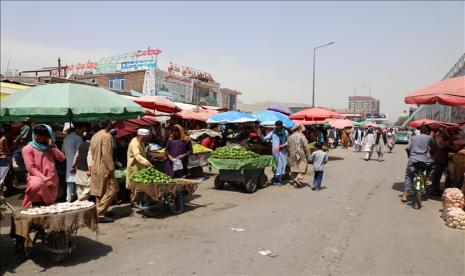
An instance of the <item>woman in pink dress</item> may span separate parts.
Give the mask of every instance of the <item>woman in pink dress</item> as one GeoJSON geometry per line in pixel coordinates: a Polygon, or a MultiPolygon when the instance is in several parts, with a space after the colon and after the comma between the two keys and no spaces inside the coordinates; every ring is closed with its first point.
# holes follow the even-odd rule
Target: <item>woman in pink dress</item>
{"type": "Polygon", "coordinates": [[[55,140],[52,129],[49,125],[41,124],[36,127],[33,131],[33,140],[22,149],[22,154],[28,174],[27,179],[27,186],[23,202],[23,208],[29,208],[33,203],[38,204],[44,204],[49,205],[54,203],[57,195],[59,180],[55,164],[56,159],[62,163],[65,159],[64,155],[55,145],[55,140]]]}

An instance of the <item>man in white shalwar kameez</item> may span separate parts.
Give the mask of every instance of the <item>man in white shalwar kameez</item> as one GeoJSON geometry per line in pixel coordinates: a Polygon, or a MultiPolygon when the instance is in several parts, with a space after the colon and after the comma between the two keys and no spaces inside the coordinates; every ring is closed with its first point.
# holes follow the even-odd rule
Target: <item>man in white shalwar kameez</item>
{"type": "Polygon", "coordinates": [[[363,139],[363,143],[362,141],[363,147],[363,152],[365,152],[365,157],[363,158],[367,161],[370,160],[373,153],[374,146],[376,142],[375,139],[376,138],[373,132],[373,130],[371,127],[367,132],[363,139]]]}

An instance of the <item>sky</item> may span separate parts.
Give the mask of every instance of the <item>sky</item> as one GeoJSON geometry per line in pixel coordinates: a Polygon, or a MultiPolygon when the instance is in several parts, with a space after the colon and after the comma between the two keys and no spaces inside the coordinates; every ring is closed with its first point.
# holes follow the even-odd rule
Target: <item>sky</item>
{"type": "Polygon", "coordinates": [[[150,47],[160,49],[159,66],[165,70],[170,62],[194,67],[212,74],[215,80],[225,87],[241,91],[240,101],[251,103],[265,100],[312,104],[312,68],[314,47],[334,41],[333,45],[316,50],[315,105],[332,108],[348,108],[348,96],[354,95],[355,87],[366,85],[368,87],[356,90],[358,95],[368,95],[371,86],[371,95],[381,99],[381,112],[386,112],[393,122],[409,108],[402,100],[407,93],[440,80],[465,52],[465,4],[459,1],[445,2],[380,2],[338,2],[334,1],[320,2],[227,2],[223,1],[193,2],[126,2],[122,1],[86,2],[9,2],[1,1],[1,72],[5,71],[9,63],[10,69],[29,70],[56,65],[57,56],[61,58],[63,64],[74,64],[150,47]]]}

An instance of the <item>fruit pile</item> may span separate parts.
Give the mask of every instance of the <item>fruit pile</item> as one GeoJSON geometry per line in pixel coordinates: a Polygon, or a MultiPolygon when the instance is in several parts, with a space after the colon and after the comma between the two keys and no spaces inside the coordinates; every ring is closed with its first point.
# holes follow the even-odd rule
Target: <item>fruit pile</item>
{"type": "Polygon", "coordinates": [[[133,174],[131,178],[134,182],[142,184],[154,184],[152,183],[161,184],[172,184],[176,183],[176,180],[165,174],[153,168],[145,168],[143,169],[138,171],[133,174]]]}
{"type": "Polygon", "coordinates": [[[212,150],[199,144],[193,144],[193,154],[197,154],[206,153],[212,152],[212,150]]]}
{"type": "Polygon", "coordinates": [[[242,147],[238,147],[224,146],[226,147],[221,147],[216,150],[213,152],[211,157],[217,159],[248,159],[255,158],[259,157],[259,155],[253,152],[249,151],[242,147]]]}
{"type": "MultiPolygon", "coordinates": [[[[212,150],[199,144],[193,144],[193,154],[209,153],[213,151],[212,150]]],[[[165,153],[165,149],[164,148],[156,151],[154,152],[158,153],[163,154],[165,153]]]]}

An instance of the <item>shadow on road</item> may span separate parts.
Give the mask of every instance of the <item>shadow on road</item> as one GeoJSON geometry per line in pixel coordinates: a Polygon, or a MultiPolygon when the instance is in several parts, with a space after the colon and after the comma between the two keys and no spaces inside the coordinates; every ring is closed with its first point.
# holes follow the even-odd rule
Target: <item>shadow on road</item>
{"type": "MultiPolygon", "coordinates": [[[[161,208],[155,208],[151,210],[136,210],[135,212],[140,215],[144,217],[156,219],[163,219],[167,218],[171,216],[176,216],[176,214],[174,214],[170,211],[168,206],[164,206],[161,210],[161,208]]],[[[181,215],[190,212],[198,208],[204,208],[208,206],[208,205],[212,205],[214,203],[208,204],[199,204],[191,203],[191,201],[200,197],[202,196],[198,194],[191,194],[193,195],[189,195],[185,196],[185,200],[184,201],[185,203],[183,212],[177,215],[181,215]]]]}
{"type": "Polygon", "coordinates": [[[328,156],[328,160],[331,161],[335,161],[344,160],[344,158],[340,157],[332,156],[328,156]]]}
{"type": "Polygon", "coordinates": [[[109,254],[113,250],[111,246],[101,243],[87,237],[79,236],[76,238],[77,246],[73,252],[61,263],[57,263],[50,260],[47,252],[38,246],[32,249],[29,258],[22,257],[15,252],[14,240],[9,237],[9,235],[1,235],[0,239],[1,247],[1,259],[0,263],[1,265],[0,274],[2,275],[6,272],[13,273],[17,273],[15,270],[23,263],[29,259],[42,268],[42,270],[37,272],[44,272],[53,267],[70,267],[96,260],[109,254]]]}
{"type": "Polygon", "coordinates": [[[404,182],[396,182],[398,183],[394,183],[392,186],[392,189],[397,191],[402,192],[404,191],[404,182]]]}

